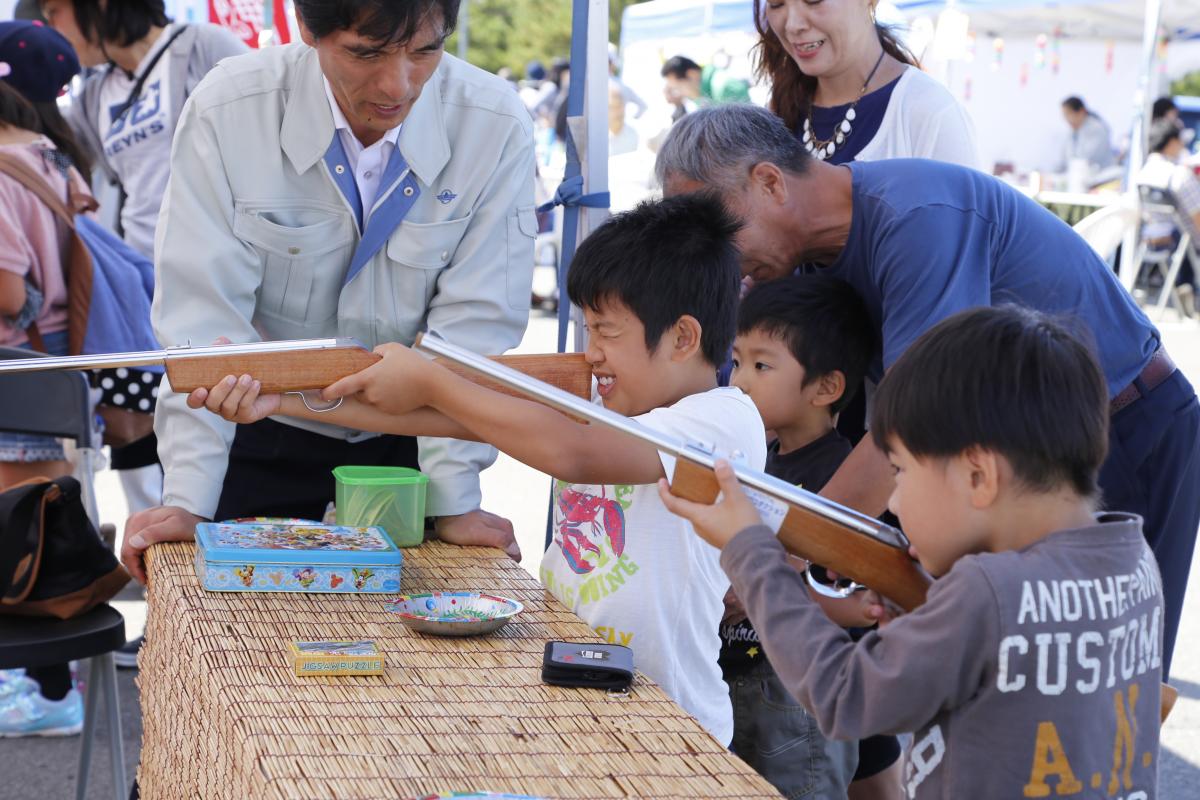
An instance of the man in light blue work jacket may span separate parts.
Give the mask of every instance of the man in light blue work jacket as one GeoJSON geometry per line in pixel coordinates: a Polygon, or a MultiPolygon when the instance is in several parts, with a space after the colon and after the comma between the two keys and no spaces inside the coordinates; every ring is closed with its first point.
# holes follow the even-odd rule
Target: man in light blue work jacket
{"type": "MultiPolygon", "coordinates": [[[[533,142],[530,116],[504,81],[443,53],[443,43],[456,22],[459,0],[296,0],[303,42],[222,61],[196,89],[183,112],[173,146],[171,176],[156,236],[157,286],[153,318],[162,345],[205,344],[224,335],[235,342],[349,336],[371,346],[384,342],[410,343],[424,329],[481,353],[499,353],[518,344],[528,321],[535,235],[533,142]]],[[[438,537],[455,543],[493,545],[519,556],[509,521],[480,510],[479,472],[496,457],[488,446],[442,439],[377,436],[328,425],[281,418],[241,427],[187,410],[183,395],[162,393],[155,424],[165,476],[163,505],[130,517],[121,558],[144,582],[143,552],[153,542],[190,539],[199,520],[256,515],[319,517],[333,494],[332,468],[340,464],[418,465],[430,479],[427,508],[438,537]]]]}

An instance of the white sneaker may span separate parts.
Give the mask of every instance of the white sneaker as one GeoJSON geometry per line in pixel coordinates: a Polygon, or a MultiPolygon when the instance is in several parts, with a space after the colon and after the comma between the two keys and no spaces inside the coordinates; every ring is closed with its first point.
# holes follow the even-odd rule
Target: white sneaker
{"type": "Polygon", "coordinates": [[[31,736],[71,736],[81,733],[83,721],[83,705],[81,696],[77,690],[71,689],[65,697],[57,701],[48,700],[37,691],[16,695],[0,708],[0,738],[11,738],[31,736]]]}

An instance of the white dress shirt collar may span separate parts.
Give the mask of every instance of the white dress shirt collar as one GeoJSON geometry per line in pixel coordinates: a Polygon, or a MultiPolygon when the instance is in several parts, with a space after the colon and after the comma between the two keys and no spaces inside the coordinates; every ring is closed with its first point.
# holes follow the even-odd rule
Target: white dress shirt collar
{"type": "Polygon", "coordinates": [[[363,209],[364,224],[375,204],[384,172],[393,153],[397,147],[402,125],[388,130],[384,136],[373,144],[365,147],[352,131],[349,123],[337,102],[328,79],[323,79],[326,94],[332,113],[335,127],[349,162],[349,168],[353,171],[363,209]]]}

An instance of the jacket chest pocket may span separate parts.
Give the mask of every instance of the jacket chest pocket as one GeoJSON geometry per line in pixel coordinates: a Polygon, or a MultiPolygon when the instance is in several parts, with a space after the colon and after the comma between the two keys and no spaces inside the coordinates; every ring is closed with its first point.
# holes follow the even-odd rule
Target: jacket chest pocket
{"type": "Polygon", "coordinates": [[[438,279],[444,269],[451,264],[471,220],[471,215],[460,219],[437,223],[420,223],[402,222],[387,242],[387,263],[380,280],[384,296],[377,298],[382,308],[391,307],[392,322],[400,334],[415,333],[425,318],[430,304],[437,290],[438,279]]]}
{"type": "Polygon", "coordinates": [[[257,307],[257,312],[293,323],[320,323],[336,316],[342,280],[347,270],[355,237],[347,217],[327,207],[272,205],[272,210],[239,204],[235,211],[233,230],[235,235],[256,250],[263,264],[263,275],[257,307]]]}

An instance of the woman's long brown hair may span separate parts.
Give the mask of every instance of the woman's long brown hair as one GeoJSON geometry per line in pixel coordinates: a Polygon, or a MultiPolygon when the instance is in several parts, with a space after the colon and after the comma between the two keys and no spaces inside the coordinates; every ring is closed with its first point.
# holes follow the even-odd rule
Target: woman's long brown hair
{"type": "MultiPolygon", "coordinates": [[[[756,28],[760,36],[753,52],[755,74],[758,80],[771,83],[771,92],[768,107],[782,119],[790,130],[796,131],[801,121],[807,114],[817,87],[817,78],[804,74],[767,23],[762,6],[764,0],[754,0],[753,9],[756,28]]],[[[886,53],[901,62],[919,68],[919,61],[899,40],[888,27],[876,23],[876,32],[886,53]]]]}

